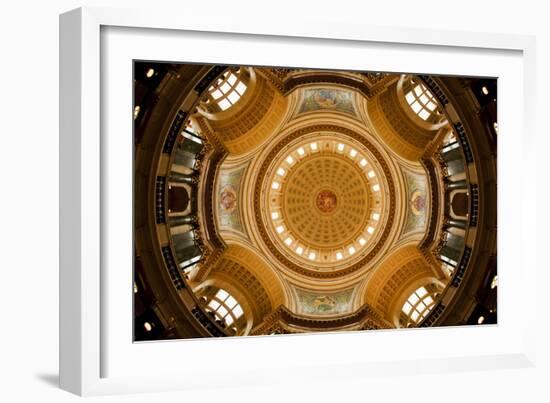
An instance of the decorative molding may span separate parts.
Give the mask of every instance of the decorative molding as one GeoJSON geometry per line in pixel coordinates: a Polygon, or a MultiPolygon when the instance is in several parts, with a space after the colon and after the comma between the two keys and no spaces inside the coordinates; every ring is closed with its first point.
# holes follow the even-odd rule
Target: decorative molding
{"type": "Polygon", "coordinates": [[[423,320],[419,327],[431,327],[437,320],[441,316],[445,309],[445,305],[444,305],[440,302],[438,302],[435,307],[431,310],[427,317],[423,320]]]}
{"type": "Polygon", "coordinates": [[[385,329],[392,328],[391,324],[385,320],[366,303],[359,309],[351,314],[328,318],[317,318],[296,314],[292,312],[284,306],[280,306],[264,319],[263,323],[252,330],[251,335],[258,335],[278,333],[301,333],[300,328],[309,329],[312,331],[332,331],[355,326],[357,330],[364,330],[385,329]]]}
{"type": "Polygon", "coordinates": [[[201,94],[208,88],[209,88],[213,81],[224,72],[229,67],[225,65],[214,65],[208,72],[194,87],[194,91],[199,94],[201,94]]]}
{"type": "Polygon", "coordinates": [[[166,221],[166,194],[165,196],[166,189],[166,178],[163,176],[157,176],[155,184],[155,216],[157,224],[164,224],[166,221]]]}
{"type": "Polygon", "coordinates": [[[187,113],[181,110],[179,110],[176,114],[167,134],[164,145],[163,149],[163,153],[171,154],[176,141],[179,134],[187,116],[187,113]]]}
{"type": "Polygon", "coordinates": [[[464,248],[460,262],[455,270],[451,283],[453,287],[458,288],[461,283],[465,273],[468,267],[472,250],[469,246],[464,247],[464,248]]]}
{"type": "Polygon", "coordinates": [[[477,226],[479,210],[479,188],[477,184],[470,184],[470,217],[469,226],[477,226]]]}
{"type": "Polygon", "coordinates": [[[175,260],[170,246],[163,246],[162,249],[162,253],[167,270],[169,275],[172,280],[174,286],[178,291],[186,287],[185,283],[181,275],[175,260]]]}
{"type": "Polygon", "coordinates": [[[456,122],[454,125],[455,132],[460,143],[462,147],[461,148],[464,154],[465,159],[467,163],[473,163],[474,161],[472,152],[463,124],[460,122],[456,122]]]}
{"type": "Polygon", "coordinates": [[[447,97],[436,82],[435,82],[431,76],[427,75],[418,75],[417,77],[421,79],[426,86],[437,99],[443,107],[449,103],[449,101],[447,97]]]}

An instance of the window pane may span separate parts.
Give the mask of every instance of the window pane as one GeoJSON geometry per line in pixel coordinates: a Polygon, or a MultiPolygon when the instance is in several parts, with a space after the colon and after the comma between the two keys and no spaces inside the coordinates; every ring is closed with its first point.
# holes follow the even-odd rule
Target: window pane
{"type": "Polygon", "coordinates": [[[237,77],[233,74],[231,74],[228,80],[228,83],[232,86],[233,86],[237,79],[237,77]]]}
{"type": "Polygon", "coordinates": [[[231,87],[227,82],[225,83],[221,86],[221,90],[225,95],[231,88],[231,87]]]}
{"type": "Polygon", "coordinates": [[[243,95],[247,88],[245,84],[241,82],[237,85],[236,89],[240,95],[243,95]]]}
{"type": "Polygon", "coordinates": [[[237,319],[241,317],[243,313],[243,311],[240,305],[238,305],[233,309],[233,313],[237,319]]]}
{"type": "Polygon", "coordinates": [[[417,311],[413,311],[412,315],[411,316],[412,320],[416,322],[419,316],[419,313],[417,311]]]}
{"type": "Polygon", "coordinates": [[[424,94],[421,96],[420,97],[420,101],[425,105],[429,102],[429,98],[424,94]]]}
{"type": "Polygon", "coordinates": [[[219,98],[223,95],[221,91],[217,90],[216,89],[213,93],[212,91],[212,95],[214,99],[218,99],[219,98]]]}
{"type": "Polygon", "coordinates": [[[418,96],[419,96],[423,93],[423,89],[422,89],[421,85],[417,85],[414,90],[417,95],[418,96]]]}
{"type": "Polygon", "coordinates": [[[220,101],[219,104],[218,104],[223,111],[227,110],[231,105],[231,103],[226,99],[224,99],[220,101]]]}
{"type": "Polygon", "coordinates": [[[409,92],[408,94],[407,92],[406,99],[409,105],[411,105],[415,100],[415,98],[412,92],[409,92]]]}
{"type": "Polygon", "coordinates": [[[432,297],[429,296],[425,298],[424,303],[427,305],[431,305],[433,302],[434,301],[432,297]]]}
{"type": "Polygon", "coordinates": [[[421,119],[426,120],[429,118],[430,114],[427,110],[423,109],[423,110],[418,113],[420,114],[418,114],[421,119]]]}
{"type": "Polygon", "coordinates": [[[225,290],[221,289],[219,289],[216,295],[216,297],[222,301],[226,301],[225,300],[229,295],[225,290]]]}
{"type": "Polygon", "coordinates": [[[213,300],[212,299],[208,305],[209,307],[215,311],[216,310],[217,310],[220,305],[217,301],[213,300]]]}
{"type": "Polygon", "coordinates": [[[430,111],[434,111],[436,109],[436,105],[435,103],[430,101],[426,106],[427,106],[427,107],[430,111]]]}
{"type": "Polygon", "coordinates": [[[219,313],[221,317],[225,317],[226,316],[228,312],[226,308],[223,306],[221,306],[219,307],[217,312],[219,313]]]}
{"type": "Polygon", "coordinates": [[[228,95],[228,97],[229,101],[234,104],[239,100],[240,96],[237,92],[233,91],[228,95]]]}
{"type": "Polygon", "coordinates": [[[412,305],[414,305],[419,299],[417,295],[413,293],[409,298],[408,302],[412,305]]]}
{"type": "Polygon", "coordinates": [[[225,304],[226,304],[228,308],[232,309],[237,303],[237,301],[231,296],[229,296],[226,301],[225,304]]]}
{"type": "Polygon", "coordinates": [[[426,291],[425,287],[419,287],[416,292],[417,294],[420,298],[424,297],[427,293],[427,289],[426,291]]]}
{"type": "Polygon", "coordinates": [[[404,313],[408,315],[410,313],[412,306],[407,302],[406,302],[403,307],[402,310],[404,313]]]}
{"type": "Polygon", "coordinates": [[[227,315],[225,318],[226,325],[229,326],[234,322],[234,320],[232,316],[231,315],[227,315]]]}
{"type": "Polygon", "coordinates": [[[411,104],[411,108],[412,108],[414,112],[418,114],[422,109],[421,105],[417,102],[414,102],[416,103],[411,104]]]}

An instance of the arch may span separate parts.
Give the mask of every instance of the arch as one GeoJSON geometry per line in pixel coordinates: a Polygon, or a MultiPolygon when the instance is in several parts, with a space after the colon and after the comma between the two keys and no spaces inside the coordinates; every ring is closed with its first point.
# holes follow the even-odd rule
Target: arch
{"type": "Polygon", "coordinates": [[[247,295],[242,292],[241,288],[237,287],[234,281],[228,281],[222,276],[214,276],[199,285],[194,291],[202,303],[207,309],[212,310],[212,306],[208,307],[208,304],[212,301],[219,290],[224,290],[237,301],[238,305],[242,308],[243,314],[238,320],[227,325],[235,335],[245,335],[249,334],[254,325],[257,320],[257,313],[254,309],[253,301],[247,295]]]}
{"type": "Polygon", "coordinates": [[[469,209],[469,197],[466,189],[459,190],[454,190],[449,194],[450,200],[450,207],[451,207],[450,211],[452,218],[463,219],[467,217],[469,209]]]}
{"type": "Polygon", "coordinates": [[[235,154],[243,154],[253,150],[265,141],[277,128],[281,124],[286,112],[288,101],[274,86],[261,75],[256,75],[253,68],[249,68],[250,78],[247,90],[236,104],[224,111],[213,114],[198,111],[203,116],[197,115],[197,120],[202,130],[215,133],[220,139],[229,152],[235,154]]]}
{"type": "Polygon", "coordinates": [[[436,130],[447,124],[447,119],[441,112],[436,99],[429,89],[418,79],[410,75],[402,75],[397,84],[398,99],[402,106],[407,105],[408,109],[404,108],[411,120],[415,121],[418,126],[431,131],[436,130]]]}
{"type": "Polygon", "coordinates": [[[168,185],[168,212],[185,212],[187,209],[190,201],[189,190],[183,185],[168,185]]]}
{"type": "Polygon", "coordinates": [[[252,273],[259,281],[265,289],[274,308],[286,303],[286,298],[283,285],[269,264],[261,257],[257,253],[250,249],[240,245],[230,245],[224,253],[224,257],[240,264],[252,273]]]}
{"type": "Polygon", "coordinates": [[[201,106],[202,107],[213,112],[225,111],[230,108],[235,106],[241,99],[244,95],[248,88],[247,83],[250,76],[249,69],[244,67],[239,68],[230,68],[211,85],[206,96],[201,106]]]}
{"type": "Polygon", "coordinates": [[[403,295],[407,293],[412,285],[416,282],[438,282],[434,275],[433,271],[423,255],[416,246],[408,244],[394,251],[383,261],[367,282],[362,303],[367,303],[375,309],[387,320],[394,322],[396,312],[401,308],[403,295]]]}
{"type": "Polygon", "coordinates": [[[371,99],[366,102],[368,114],[373,125],[383,142],[397,155],[407,160],[414,161],[419,159],[427,146],[434,138],[440,129],[447,125],[447,120],[435,123],[422,120],[411,108],[407,102],[403,87],[403,76],[399,81],[392,84],[371,99]]]}
{"type": "Polygon", "coordinates": [[[418,325],[426,318],[437,303],[437,298],[443,288],[439,283],[429,281],[421,280],[411,284],[403,294],[404,298],[401,298],[397,305],[400,309],[395,312],[393,322],[396,327],[409,327],[418,325]]]}
{"type": "Polygon", "coordinates": [[[209,273],[208,278],[194,289],[199,293],[207,287],[213,286],[227,289],[239,302],[242,306],[248,319],[247,330],[258,324],[275,309],[286,302],[283,285],[271,267],[259,256],[254,251],[239,245],[231,245],[224,252],[221,258],[209,273]]]}

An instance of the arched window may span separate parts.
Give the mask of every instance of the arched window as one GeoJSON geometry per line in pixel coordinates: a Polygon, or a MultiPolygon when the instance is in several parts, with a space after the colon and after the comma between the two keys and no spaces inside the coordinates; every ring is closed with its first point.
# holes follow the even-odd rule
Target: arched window
{"type": "Polygon", "coordinates": [[[431,117],[435,115],[440,115],[437,109],[437,103],[432,93],[421,83],[411,80],[409,91],[405,94],[406,101],[417,116],[419,116],[422,120],[427,121],[431,117]]]}
{"type": "Polygon", "coordinates": [[[437,296],[436,290],[429,286],[421,286],[411,294],[405,303],[403,304],[402,309],[401,322],[403,326],[410,327],[419,324],[429,313],[435,304],[435,300],[437,296]]]}
{"type": "Polygon", "coordinates": [[[238,321],[243,315],[243,311],[241,306],[233,296],[223,289],[219,289],[207,305],[214,313],[218,319],[224,322],[228,326],[229,326],[238,321]]]}
{"type": "Polygon", "coordinates": [[[207,102],[215,102],[223,112],[233,105],[237,103],[247,90],[247,86],[240,77],[243,68],[236,70],[228,70],[219,78],[216,81],[208,90],[208,98],[207,102]]]}

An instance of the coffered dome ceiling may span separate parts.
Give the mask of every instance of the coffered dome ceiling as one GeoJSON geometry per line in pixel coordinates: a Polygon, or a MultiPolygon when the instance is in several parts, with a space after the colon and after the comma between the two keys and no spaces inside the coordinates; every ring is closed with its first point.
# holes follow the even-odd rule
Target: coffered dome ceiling
{"type": "MultiPolygon", "coordinates": [[[[176,65],[173,77],[194,76],[200,78],[193,91],[182,90],[175,105],[196,105],[195,109],[181,108],[171,121],[156,169],[155,231],[167,277],[185,297],[193,316],[210,335],[259,334],[345,328],[364,329],[420,325],[443,318],[442,311],[457,291],[449,288],[458,278],[464,259],[469,259],[482,231],[469,232],[478,222],[477,204],[468,205],[471,192],[479,191],[469,142],[462,121],[449,122],[446,113],[451,107],[455,116],[460,106],[450,104],[442,82],[426,76],[310,70],[176,65]],[[419,295],[423,303],[407,301],[410,295],[419,295]]],[[[136,235],[140,265],[146,266],[147,248],[140,246],[150,235],[140,235],[139,229],[136,235]]],[[[138,146],[137,166],[146,155],[144,142],[138,146]]],[[[152,276],[144,267],[143,279],[152,276]]]]}
{"type": "Polygon", "coordinates": [[[342,260],[335,258],[334,254],[343,251],[347,244],[353,244],[362,238],[365,243],[367,226],[374,204],[379,204],[379,198],[373,201],[375,192],[369,190],[371,186],[366,173],[360,169],[357,163],[335,152],[341,143],[343,152],[345,148],[343,143],[318,141],[310,144],[310,150],[313,146],[321,148],[318,153],[309,153],[301,147],[289,154],[271,178],[271,189],[266,195],[268,199],[264,206],[271,211],[272,224],[290,249],[300,255],[306,252],[308,259],[319,262],[342,260]]]}
{"type": "Polygon", "coordinates": [[[275,255],[282,263],[303,274],[320,277],[327,273],[335,274],[349,272],[365,265],[374,255],[373,249],[380,241],[388,220],[388,200],[395,195],[393,180],[388,181],[384,168],[388,171],[385,161],[376,159],[382,157],[367,140],[353,132],[334,127],[332,132],[328,127],[323,131],[314,130],[309,133],[295,132],[283,140],[284,147],[275,149],[266,160],[259,173],[266,173],[256,180],[256,207],[261,218],[257,223],[275,255]]]}

